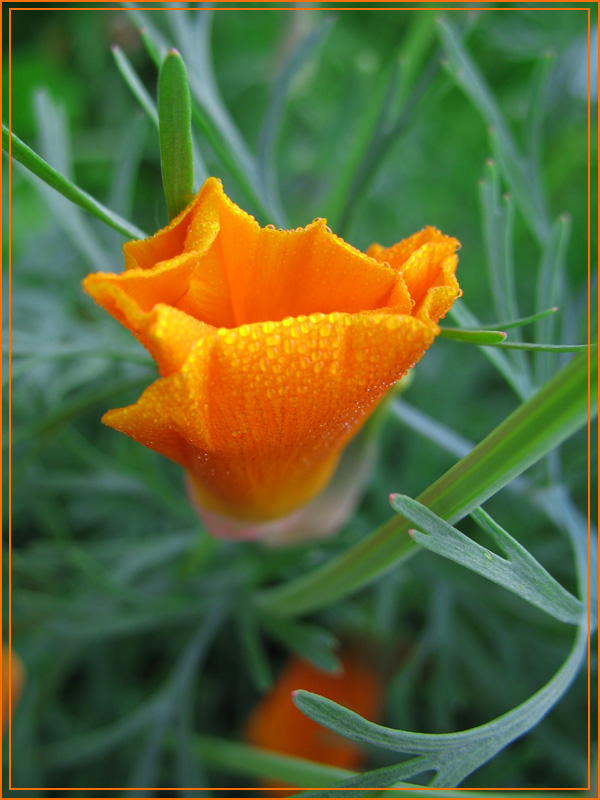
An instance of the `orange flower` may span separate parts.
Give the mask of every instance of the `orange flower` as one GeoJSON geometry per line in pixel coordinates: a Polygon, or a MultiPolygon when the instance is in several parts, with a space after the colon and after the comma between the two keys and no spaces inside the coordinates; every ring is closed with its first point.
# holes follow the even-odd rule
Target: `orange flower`
{"type": "Polygon", "coordinates": [[[22,663],[18,656],[4,643],[2,645],[2,728],[3,734],[8,728],[10,711],[14,712],[16,706],[21,694],[25,678],[25,671],[22,663]],[[11,668],[9,676],[9,664],[11,668]]]}
{"type": "Polygon", "coordinates": [[[251,744],[274,751],[350,770],[358,770],[363,764],[365,753],[358,745],[322,727],[298,710],[292,701],[292,694],[295,690],[302,689],[325,696],[372,721],[376,720],[380,714],[383,691],[382,684],[375,672],[354,655],[348,654],[342,656],[343,673],[339,674],[323,673],[310,664],[299,659],[292,660],[279,677],[273,689],[260,703],[253,712],[246,727],[246,737],[251,744]]]}
{"type": "Polygon", "coordinates": [[[125,244],[125,273],[94,273],[84,280],[85,291],[134,334],[155,359],[162,377],[150,386],[133,406],[107,412],[102,421],[185,467],[196,503],[208,512],[253,524],[280,518],[309,502],[328,483],[343,449],[390,386],[418,361],[439,331],[437,323],[460,293],[455,274],[458,242],[430,227],[387,249],[374,244],[365,255],[332,234],[321,219],[302,229],[286,231],[264,228],[227,198],[219,181],[211,177],[180,216],[151,238],[125,244]]]}

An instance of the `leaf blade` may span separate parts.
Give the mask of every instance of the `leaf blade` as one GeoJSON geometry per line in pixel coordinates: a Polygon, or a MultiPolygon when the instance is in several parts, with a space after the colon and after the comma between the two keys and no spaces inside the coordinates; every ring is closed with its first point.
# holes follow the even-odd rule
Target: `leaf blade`
{"type": "Polygon", "coordinates": [[[584,610],[583,604],[566,590],[514,539],[480,508],[470,514],[506,554],[508,558],[499,557],[474,541],[441,519],[417,501],[403,495],[395,495],[391,502],[395,510],[420,529],[411,531],[411,538],[426,549],[460,564],[505,588],[559,620],[571,624],[579,624],[584,610]]]}
{"type": "Polygon", "coordinates": [[[73,203],[96,217],[107,225],[130,239],[139,239],[148,238],[146,233],[104,206],[90,195],[63,176],[53,168],[32,149],[21,140],[3,123],[2,128],[2,142],[3,150],[10,153],[11,157],[25,167],[31,172],[73,203]]]}

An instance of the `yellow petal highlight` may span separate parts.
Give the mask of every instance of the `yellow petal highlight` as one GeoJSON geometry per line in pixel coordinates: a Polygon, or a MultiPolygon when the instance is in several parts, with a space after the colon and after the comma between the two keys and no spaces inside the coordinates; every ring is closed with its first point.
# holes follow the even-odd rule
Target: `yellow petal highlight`
{"type": "Polygon", "coordinates": [[[120,275],[101,273],[86,277],[84,287],[95,300],[131,331],[156,359],[162,376],[130,407],[108,412],[103,421],[185,467],[198,503],[209,511],[252,523],[276,519],[309,502],[329,481],[343,448],[384,394],[423,354],[438,333],[437,323],[461,292],[455,277],[458,242],[431,227],[387,249],[375,244],[364,255],[331,233],[322,219],[290,232],[261,227],[225,195],[219,180],[209,179],[188,207],[171,224],[148,239],[125,245],[126,271],[120,275]]]}

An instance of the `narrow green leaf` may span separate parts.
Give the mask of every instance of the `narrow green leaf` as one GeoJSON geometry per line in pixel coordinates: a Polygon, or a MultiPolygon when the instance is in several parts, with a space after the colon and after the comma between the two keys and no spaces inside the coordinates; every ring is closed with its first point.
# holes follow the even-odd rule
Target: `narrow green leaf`
{"type": "Polygon", "coordinates": [[[148,127],[146,118],[140,115],[134,119],[123,134],[116,156],[111,175],[111,186],[108,194],[110,206],[114,208],[117,212],[126,215],[133,213],[133,208],[136,183],[143,155],[144,145],[147,137],[148,127]]]}
{"type": "MultiPolygon", "coordinates": [[[[565,262],[571,227],[570,218],[566,215],[561,215],[555,222],[551,229],[549,237],[543,250],[538,271],[536,294],[536,311],[558,303],[564,291],[565,262]]],[[[536,341],[556,342],[554,332],[556,319],[550,317],[539,320],[536,324],[534,329],[536,341]]],[[[552,363],[552,356],[538,355],[535,360],[535,375],[538,382],[543,383],[551,373],[552,363]]]]}
{"type": "Polygon", "coordinates": [[[402,399],[396,399],[390,407],[391,413],[411,429],[456,457],[463,458],[475,447],[475,443],[408,403],[402,399]]]}
{"type": "MultiPolygon", "coordinates": [[[[59,103],[55,102],[47,91],[41,90],[34,93],[34,112],[40,155],[47,163],[67,180],[73,181],[73,165],[68,122],[64,107],[59,103]]],[[[57,197],[51,187],[41,181],[30,172],[23,169],[24,174],[33,184],[45,200],[49,210],[71,242],[95,270],[110,270],[110,259],[102,243],[86,217],[77,207],[73,207],[66,198],[57,197]]]]}
{"type": "MultiPolygon", "coordinates": [[[[549,383],[523,404],[449,471],[420,495],[418,500],[451,524],[460,520],[584,425],[588,418],[588,371],[586,353],[572,359],[549,383]]],[[[409,554],[415,554],[415,545],[408,535],[409,522],[401,517],[395,517],[345,553],[287,584],[261,592],[256,600],[270,613],[282,615],[296,615],[320,608],[363,587],[396,565],[409,554]]],[[[596,413],[598,354],[593,352],[590,377],[592,414],[596,413]]]]}
{"type": "Polygon", "coordinates": [[[434,54],[422,70],[421,65],[429,52],[429,33],[426,25],[434,19],[425,20],[426,11],[414,18],[407,49],[402,49],[397,60],[393,61],[386,77],[386,84],[378,99],[365,114],[366,123],[361,124],[360,132],[343,174],[332,191],[333,211],[327,212],[338,235],[344,235],[351,223],[359,205],[377,174],[387,154],[403,133],[414,128],[415,120],[425,115],[440,102],[451,86],[450,79],[439,70],[439,58],[434,54]],[[414,78],[418,73],[420,79],[413,84],[414,78]]]}
{"type": "MultiPolygon", "coordinates": [[[[488,160],[484,178],[480,184],[480,197],[488,274],[494,306],[499,317],[518,318],[519,314],[514,275],[514,246],[513,242],[514,210],[512,201],[508,195],[500,197],[500,176],[493,160],[488,160]]],[[[524,354],[518,351],[511,354],[511,361],[527,396],[533,391],[530,364],[524,354]]]]}
{"type": "MultiPolygon", "coordinates": [[[[531,83],[531,94],[524,126],[530,169],[530,175],[533,180],[539,182],[542,129],[543,119],[547,101],[553,67],[557,59],[551,52],[546,52],[541,56],[536,65],[531,83]]],[[[541,188],[537,184],[534,190],[541,193],[541,188]]]]}
{"type": "Polygon", "coordinates": [[[156,36],[149,31],[147,27],[140,27],[140,35],[147,52],[155,66],[159,69],[167,51],[166,45],[163,46],[156,43],[156,36]]]}
{"type": "Polygon", "coordinates": [[[160,31],[154,25],[151,21],[149,16],[132,4],[128,4],[126,12],[130,18],[139,29],[140,35],[147,52],[155,66],[159,69],[168,51],[168,44],[160,31]]]}
{"type": "Polygon", "coordinates": [[[128,715],[107,726],[61,741],[54,741],[41,752],[42,762],[55,768],[60,767],[71,767],[75,764],[92,760],[109,751],[136,735],[152,726],[157,715],[159,703],[158,698],[154,697],[128,715]]]}
{"type": "Polygon", "coordinates": [[[548,220],[543,198],[535,189],[531,182],[522,157],[518,151],[512,134],[483,76],[465,48],[455,27],[445,18],[438,21],[438,30],[441,42],[448,59],[447,69],[457,84],[464,91],[490,128],[490,139],[495,156],[510,187],[532,231],[542,244],[545,240],[550,226],[548,220]]]}
{"type": "Polygon", "coordinates": [[[413,541],[428,550],[454,561],[500,585],[559,620],[572,624],[580,623],[584,608],[581,602],[567,591],[512,537],[481,509],[472,512],[472,516],[504,552],[508,558],[500,557],[475,542],[416,501],[403,495],[394,495],[391,499],[392,507],[418,529],[410,532],[413,541]]]}
{"type": "MultiPolygon", "coordinates": [[[[588,344],[572,345],[563,345],[541,344],[513,342],[488,344],[484,346],[494,346],[499,348],[515,350],[550,353],[575,353],[588,350],[588,344]]],[[[597,345],[591,345],[591,349],[595,349],[597,345]]]]}
{"type": "Polygon", "coordinates": [[[139,77],[121,48],[116,45],[112,47],[112,52],[118,69],[129,88],[151,120],[158,127],[159,122],[158,113],[156,106],[139,77]]]}
{"type": "MultiPolygon", "coordinates": [[[[530,394],[530,387],[521,373],[516,370],[514,364],[507,358],[506,354],[498,352],[497,348],[483,347],[482,352],[485,356],[504,377],[520,399],[526,399],[530,394]]],[[[454,304],[448,315],[464,329],[480,329],[484,328],[473,312],[465,305],[464,301],[460,300],[454,304]]]]}
{"type": "Polygon", "coordinates": [[[12,132],[3,123],[2,128],[2,142],[3,150],[10,153],[12,158],[20,163],[35,175],[76,205],[87,211],[109,226],[130,239],[141,239],[146,238],[147,234],[129,222],[105,207],[94,198],[61,175],[12,132]]]}
{"type": "Polygon", "coordinates": [[[402,66],[399,89],[398,105],[400,109],[422,71],[435,39],[436,34],[435,27],[435,12],[423,9],[421,13],[413,15],[401,45],[399,55],[399,60],[402,66]]]}
{"type": "Polygon", "coordinates": [[[522,327],[540,320],[554,314],[559,310],[558,306],[553,306],[533,315],[517,319],[513,319],[492,324],[488,327],[495,329],[508,329],[522,327]]]}
{"type": "Polygon", "coordinates": [[[541,245],[547,241],[550,229],[547,213],[542,195],[535,191],[534,185],[529,176],[529,169],[522,156],[516,154],[506,147],[506,142],[496,128],[491,127],[488,132],[492,152],[510,189],[516,200],[528,226],[541,245]]]}
{"type": "Polygon", "coordinates": [[[179,53],[172,49],[165,57],[159,74],[158,93],[158,110],[162,177],[169,218],[173,220],[192,200],[194,175],[193,150],[191,134],[191,100],[185,65],[179,53]]]}
{"type": "Polygon", "coordinates": [[[335,673],[341,671],[341,664],[334,651],[338,646],[338,641],[333,634],[317,625],[279,619],[269,615],[265,615],[262,620],[265,628],[290,650],[313,664],[319,669],[335,673]]]}
{"type": "MultiPolygon", "coordinates": [[[[32,437],[47,436],[54,434],[70,421],[84,413],[89,409],[109,399],[113,399],[116,394],[146,386],[148,382],[148,375],[144,377],[126,378],[107,382],[100,388],[84,393],[63,404],[60,408],[51,410],[46,415],[42,415],[14,430],[12,438],[13,446],[32,437]]],[[[8,445],[8,439],[5,445],[3,442],[3,447],[8,445]]]]}
{"type": "Polygon", "coordinates": [[[262,693],[270,688],[273,679],[268,659],[264,649],[258,624],[254,611],[245,604],[241,602],[236,619],[238,635],[242,649],[244,662],[247,666],[249,674],[257,690],[262,693]]]}
{"type": "Polygon", "coordinates": [[[453,328],[444,327],[440,329],[440,338],[448,339],[482,346],[485,345],[495,345],[505,341],[506,337],[506,333],[498,330],[476,330],[453,328]]]}
{"type": "Polygon", "coordinates": [[[265,191],[274,203],[279,204],[279,194],[275,166],[275,154],[287,98],[293,81],[329,34],[335,21],[333,17],[325,16],[321,22],[303,38],[284,64],[274,86],[270,103],[264,117],[258,145],[258,168],[265,191]]]}
{"type": "Polygon", "coordinates": [[[486,261],[488,268],[493,301],[498,317],[515,318],[519,316],[516,303],[513,269],[513,231],[514,209],[507,197],[502,203],[500,191],[500,178],[495,162],[491,159],[486,162],[484,178],[480,181],[479,191],[486,251],[486,261]]]}

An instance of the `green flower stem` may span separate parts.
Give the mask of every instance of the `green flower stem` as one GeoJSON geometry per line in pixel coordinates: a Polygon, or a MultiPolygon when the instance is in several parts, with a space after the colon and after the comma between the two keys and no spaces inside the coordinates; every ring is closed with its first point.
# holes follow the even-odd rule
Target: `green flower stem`
{"type": "Polygon", "coordinates": [[[146,238],[147,234],[114,212],[109,210],[90,195],[78,187],[58,172],[13,133],[3,123],[2,128],[2,149],[10,153],[11,157],[20,163],[35,175],[69,200],[91,214],[129,239],[141,239],[146,238]]]}
{"type": "MultiPolygon", "coordinates": [[[[531,398],[524,403],[466,456],[420,495],[417,500],[452,525],[467,515],[584,425],[588,418],[588,358],[585,353],[574,358],[531,398]]],[[[281,586],[258,593],[256,601],[260,607],[274,614],[294,616],[321,608],[365,586],[418,549],[407,533],[411,524],[399,514],[348,551],[311,572],[281,586]]],[[[591,413],[596,414],[597,386],[597,351],[590,351],[590,371],[591,413]]]]}

